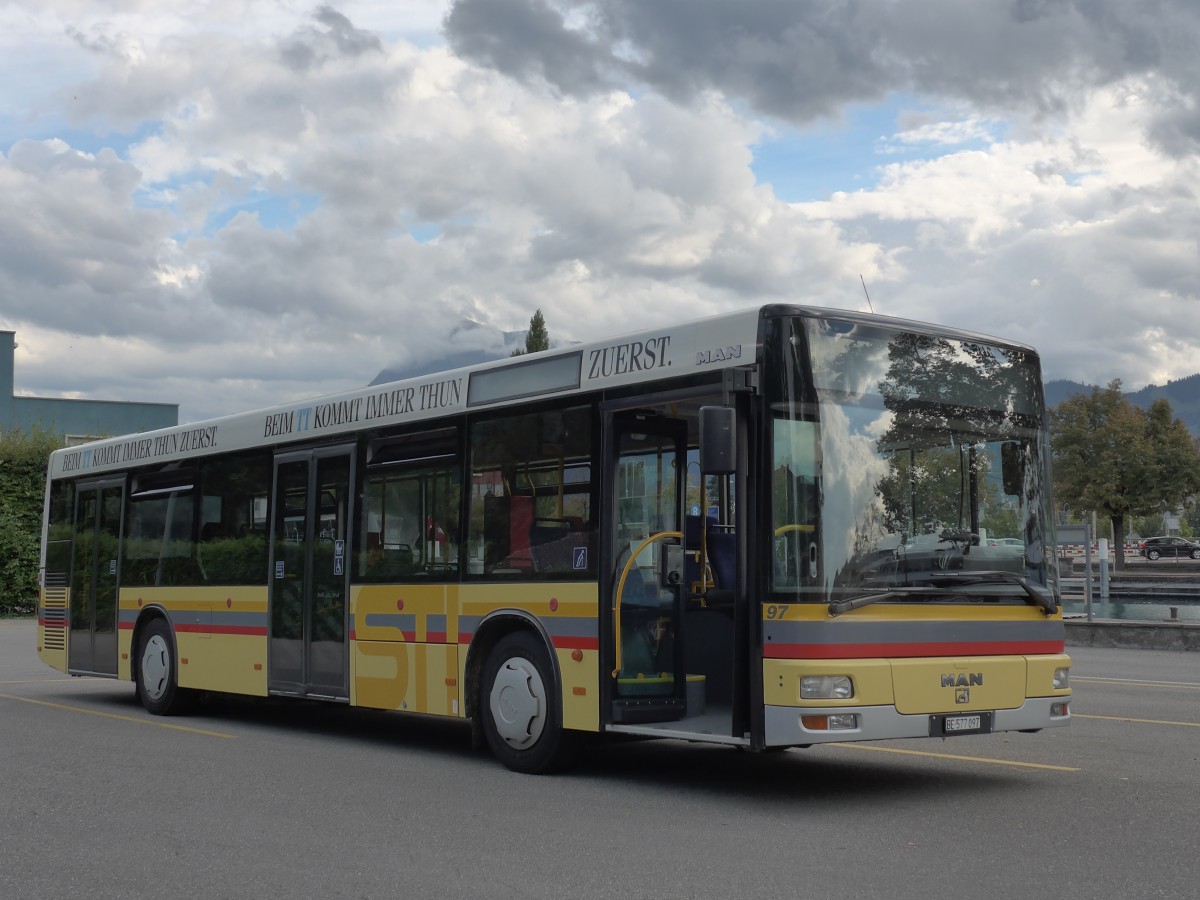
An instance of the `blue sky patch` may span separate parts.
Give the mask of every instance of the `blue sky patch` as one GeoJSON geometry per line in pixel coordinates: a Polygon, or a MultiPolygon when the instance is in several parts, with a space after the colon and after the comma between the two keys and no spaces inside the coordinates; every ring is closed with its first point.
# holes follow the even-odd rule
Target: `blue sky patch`
{"type": "Polygon", "coordinates": [[[878,104],[849,106],[840,120],[819,122],[802,128],[780,123],[754,147],[752,168],[759,183],[771,183],[778,198],[788,203],[827,200],[833,193],[871,190],[877,186],[882,166],[912,161],[934,159],[967,149],[985,147],[995,139],[987,130],[996,124],[972,122],[951,111],[927,106],[911,96],[897,94],[878,104]]]}

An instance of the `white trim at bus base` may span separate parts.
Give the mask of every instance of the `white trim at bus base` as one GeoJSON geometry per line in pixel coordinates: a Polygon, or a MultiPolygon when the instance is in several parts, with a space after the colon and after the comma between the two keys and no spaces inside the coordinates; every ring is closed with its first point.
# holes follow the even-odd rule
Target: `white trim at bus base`
{"type": "MultiPolygon", "coordinates": [[[[793,746],[835,742],[930,737],[930,716],[926,714],[909,715],[898,713],[894,706],[821,708],[784,707],[768,705],[765,709],[764,736],[766,746],[793,746]],[[801,716],[822,715],[854,714],[859,717],[860,727],[855,729],[820,731],[805,729],[801,724],[801,716]]],[[[1050,698],[1028,698],[1020,708],[994,711],[993,732],[1034,730],[1068,725],[1070,716],[1051,717],[1051,706],[1069,698],[1054,697],[1050,698]]]]}

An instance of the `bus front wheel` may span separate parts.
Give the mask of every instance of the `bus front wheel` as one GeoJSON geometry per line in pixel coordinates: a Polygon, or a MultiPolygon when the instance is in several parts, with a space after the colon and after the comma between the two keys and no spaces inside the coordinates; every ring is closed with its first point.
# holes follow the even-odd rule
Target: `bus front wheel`
{"type": "Polygon", "coordinates": [[[488,655],[479,701],[483,730],[492,753],[511,770],[526,773],[545,773],[560,767],[565,761],[568,743],[559,720],[557,689],[550,658],[543,643],[528,632],[514,632],[501,639],[488,655]]]}
{"type": "Polygon", "coordinates": [[[190,691],[179,688],[177,662],[169,626],[164,619],[156,618],[148,624],[140,636],[138,654],[137,693],[140,701],[146,710],[156,715],[174,715],[185,711],[191,698],[190,691]]]}

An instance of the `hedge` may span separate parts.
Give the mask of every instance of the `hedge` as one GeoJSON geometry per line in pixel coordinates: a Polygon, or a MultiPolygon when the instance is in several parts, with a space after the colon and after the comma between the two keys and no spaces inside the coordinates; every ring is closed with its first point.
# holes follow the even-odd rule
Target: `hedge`
{"type": "Polygon", "coordinates": [[[41,522],[47,466],[49,454],[60,445],[60,441],[49,433],[36,428],[32,433],[16,431],[0,433],[0,616],[29,615],[37,611],[37,576],[41,522]]]}

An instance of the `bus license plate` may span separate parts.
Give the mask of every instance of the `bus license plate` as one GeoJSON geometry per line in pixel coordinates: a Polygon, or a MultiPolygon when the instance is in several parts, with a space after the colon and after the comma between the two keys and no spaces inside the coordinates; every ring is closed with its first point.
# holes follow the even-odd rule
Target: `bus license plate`
{"type": "Polygon", "coordinates": [[[950,716],[946,718],[944,727],[946,732],[958,732],[978,730],[981,726],[981,717],[978,715],[963,715],[959,716],[950,716]]]}
{"type": "Polygon", "coordinates": [[[930,736],[947,736],[992,733],[992,712],[981,712],[980,713],[935,715],[930,717],[930,736]]]}

